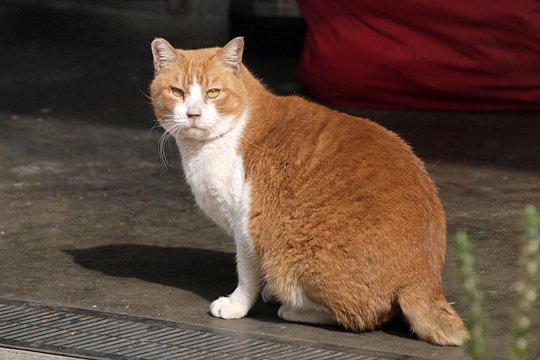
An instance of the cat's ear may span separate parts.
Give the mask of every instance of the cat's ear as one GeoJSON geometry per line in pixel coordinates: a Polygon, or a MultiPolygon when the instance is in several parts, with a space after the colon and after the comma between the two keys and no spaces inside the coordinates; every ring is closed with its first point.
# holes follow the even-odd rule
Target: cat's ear
{"type": "Polygon", "coordinates": [[[171,64],[175,62],[178,57],[178,53],[176,51],[173,46],[164,39],[160,38],[157,38],[152,41],[151,46],[153,57],[153,61],[156,72],[161,71],[171,64]]]}
{"type": "Polygon", "coordinates": [[[218,51],[217,56],[222,62],[225,65],[233,70],[237,74],[240,70],[242,62],[242,58],[244,46],[244,41],[243,37],[237,37],[228,42],[223,48],[218,51]]]}

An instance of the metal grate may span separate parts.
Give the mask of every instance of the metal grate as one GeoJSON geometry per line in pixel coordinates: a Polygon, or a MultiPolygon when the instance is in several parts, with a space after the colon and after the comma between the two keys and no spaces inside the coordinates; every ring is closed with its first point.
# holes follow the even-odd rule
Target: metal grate
{"type": "Polygon", "coordinates": [[[353,349],[329,349],[327,345],[318,347],[297,342],[287,343],[268,338],[254,338],[214,331],[193,325],[119,315],[87,310],[62,308],[26,302],[0,299],[0,346],[14,347],[66,355],[85,357],[91,359],[215,359],[279,359],[386,360],[390,357],[371,356],[355,353],[353,349]]]}

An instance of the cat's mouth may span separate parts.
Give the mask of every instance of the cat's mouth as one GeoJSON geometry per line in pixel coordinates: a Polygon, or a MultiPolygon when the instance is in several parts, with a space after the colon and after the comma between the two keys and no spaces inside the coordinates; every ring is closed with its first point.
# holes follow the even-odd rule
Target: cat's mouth
{"type": "Polygon", "coordinates": [[[207,124],[201,123],[201,121],[182,120],[180,121],[168,122],[163,124],[166,131],[167,131],[173,135],[177,135],[185,132],[194,131],[204,131],[211,132],[210,126],[207,124]]]}
{"type": "Polygon", "coordinates": [[[188,126],[188,128],[194,128],[196,129],[207,130],[207,127],[203,126],[202,126],[199,124],[195,122],[188,126]]]}
{"type": "Polygon", "coordinates": [[[166,131],[176,138],[192,139],[194,140],[205,141],[220,137],[232,130],[235,126],[232,124],[227,125],[229,121],[222,121],[221,125],[209,119],[199,119],[195,120],[183,118],[184,119],[178,119],[174,121],[163,124],[166,131]]]}
{"type": "Polygon", "coordinates": [[[200,132],[202,131],[209,132],[209,129],[206,127],[196,124],[191,124],[182,128],[180,132],[185,132],[196,131],[200,132]]]}
{"type": "Polygon", "coordinates": [[[187,138],[195,140],[208,140],[216,136],[215,135],[211,127],[205,126],[203,124],[191,123],[193,124],[186,125],[181,128],[177,130],[176,135],[182,138],[187,138]]]}

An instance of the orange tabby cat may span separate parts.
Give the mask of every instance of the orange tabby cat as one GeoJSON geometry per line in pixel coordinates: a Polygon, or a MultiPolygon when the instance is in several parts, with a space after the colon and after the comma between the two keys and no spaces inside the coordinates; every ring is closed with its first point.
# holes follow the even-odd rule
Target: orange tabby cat
{"type": "Polygon", "coordinates": [[[288,321],[322,324],[338,324],[355,331],[373,329],[401,312],[421,339],[440,345],[461,345],[467,336],[462,321],[444,297],[441,282],[446,243],[445,217],[437,192],[422,163],[398,136],[370,121],[340,113],[296,97],[279,97],[267,91],[242,63],[243,38],[235,38],[224,47],[195,50],[176,50],[164,39],[155,39],[152,44],[155,72],[151,93],[155,113],[163,128],[175,138],[181,154],[184,173],[200,208],[221,227],[234,238],[237,251],[238,285],[232,294],[218,299],[211,304],[210,311],[213,316],[229,319],[245,316],[263,289],[263,299],[273,298],[282,303],[277,315],[288,321]]]}

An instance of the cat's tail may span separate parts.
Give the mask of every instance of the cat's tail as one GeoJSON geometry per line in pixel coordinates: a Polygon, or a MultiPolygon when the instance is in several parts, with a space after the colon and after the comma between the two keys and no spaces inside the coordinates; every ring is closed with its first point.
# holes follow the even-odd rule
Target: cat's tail
{"type": "Polygon", "coordinates": [[[468,333],[460,317],[446,300],[440,286],[434,287],[432,283],[431,286],[423,286],[415,285],[404,288],[398,293],[398,302],[405,317],[409,323],[412,329],[420,339],[439,345],[446,345],[461,346],[468,337],[468,333]]]}

